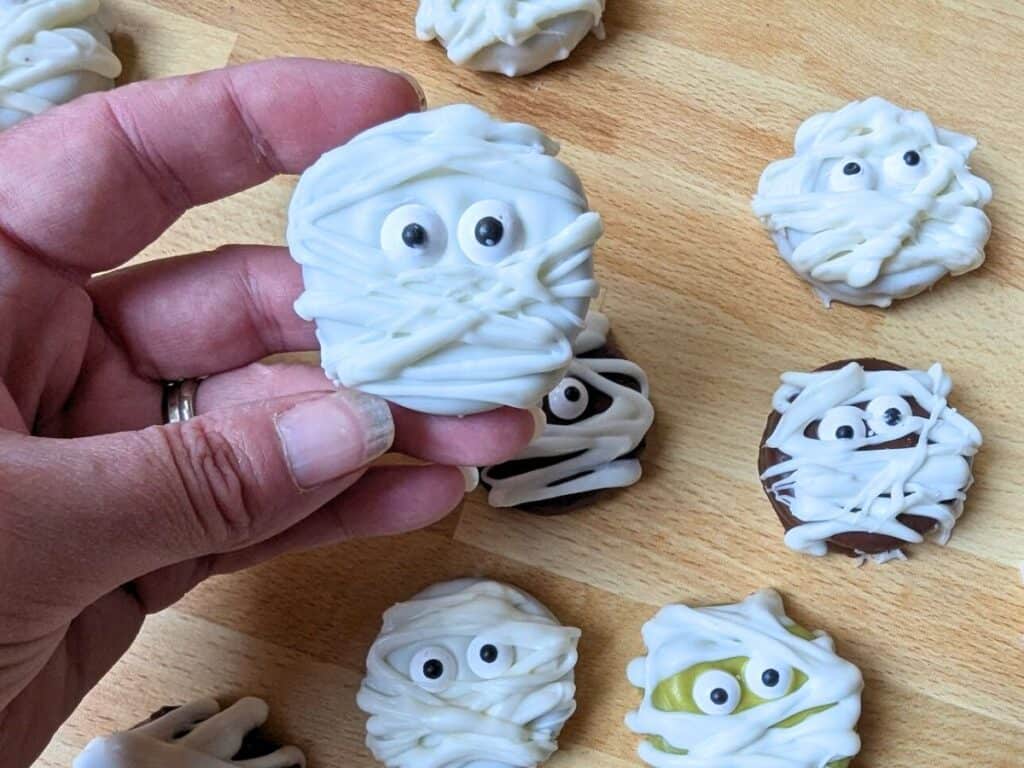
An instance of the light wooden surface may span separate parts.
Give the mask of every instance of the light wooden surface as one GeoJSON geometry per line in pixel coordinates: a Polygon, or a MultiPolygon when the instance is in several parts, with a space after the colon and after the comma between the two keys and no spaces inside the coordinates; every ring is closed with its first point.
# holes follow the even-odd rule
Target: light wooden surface
{"type": "MultiPolygon", "coordinates": [[[[1020,42],[1024,37],[1024,6],[1014,0],[760,3],[609,0],[607,42],[586,41],[571,61],[529,79],[512,81],[455,69],[437,47],[413,39],[414,0],[244,0],[109,0],[122,21],[118,40],[132,80],[285,54],[353,59],[407,69],[420,77],[433,104],[468,100],[507,118],[537,123],[560,140],[608,226],[596,259],[619,343],[651,375],[658,416],[642,484],[568,518],[544,519],[487,509],[478,494],[458,514],[427,532],[295,557],[204,585],[177,607],[151,619],[136,646],[60,732],[39,765],[64,767],[90,736],[128,725],[160,705],[213,693],[224,698],[251,693],[270,697],[274,732],[305,747],[314,768],[371,766],[353,696],[384,608],[435,581],[474,573],[506,580],[534,592],[563,619],[584,629],[578,678],[579,712],[566,728],[553,768],[598,768],[639,763],[622,718],[638,699],[623,675],[627,660],[641,651],[640,626],[664,602],[714,603],[738,600],[757,587],[776,586],[800,623],[832,632],[842,652],[865,672],[862,767],[1021,766],[1024,750],[1024,592],[1018,567],[1024,556],[1024,509],[1019,488],[1024,458],[1024,170],[1020,42]],[[794,129],[806,115],[873,93],[929,112],[938,123],[981,138],[973,167],[995,187],[994,230],[985,267],[886,312],[837,306],[827,312],[779,259],[747,206],[763,165],[788,153],[794,129]],[[837,358],[875,355],[917,367],[941,360],[955,378],[954,403],[980,426],[986,438],[965,516],[948,547],[919,546],[909,562],[857,569],[843,556],[814,559],[789,552],[756,476],[756,447],[780,370],[810,368],[837,358]]],[[[282,179],[186,216],[146,256],[164,256],[241,240],[281,243],[291,179],[282,179]]]]}

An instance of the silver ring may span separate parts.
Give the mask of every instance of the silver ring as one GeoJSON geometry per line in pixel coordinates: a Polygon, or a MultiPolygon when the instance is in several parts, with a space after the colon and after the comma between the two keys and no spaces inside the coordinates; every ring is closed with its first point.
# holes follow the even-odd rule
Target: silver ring
{"type": "Polygon", "coordinates": [[[165,424],[171,424],[185,422],[196,416],[195,401],[197,392],[201,379],[192,378],[183,380],[164,383],[163,414],[165,424]]]}

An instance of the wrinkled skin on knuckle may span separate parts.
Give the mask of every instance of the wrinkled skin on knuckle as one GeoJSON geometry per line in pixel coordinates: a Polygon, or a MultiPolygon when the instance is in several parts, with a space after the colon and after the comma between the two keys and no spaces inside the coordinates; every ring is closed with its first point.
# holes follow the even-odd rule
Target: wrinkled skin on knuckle
{"type": "Polygon", "coordinates": [[[188,513],[192,528],[190,535],[197,537],[197,552],[206,553],[226,550],[246,544],[252,536],[257,512],[248,490],[249,478],[254,477],[252,462],[246,451],[233,444],[227,437],[201,420],[194,420],[161,431],[167,456],[180,485],[181,502],[188,513]]]}

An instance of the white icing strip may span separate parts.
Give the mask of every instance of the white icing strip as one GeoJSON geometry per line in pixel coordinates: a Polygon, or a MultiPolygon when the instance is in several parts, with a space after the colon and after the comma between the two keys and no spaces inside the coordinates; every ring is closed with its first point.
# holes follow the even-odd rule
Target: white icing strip
{"type": "Polygon", "coordinates": [[[121,64],[110,48],[109,39],[97,16],[100,12],[100,0],[0,0],[0,129],[50,108],[61,102],[96,88],[82,77],[86,74],[99,76],[109,88],[122,71],[121,64]],[[65,83],[58,81],[66,76],[78,79],[65,83]],[[14,113],[6,117],[3,112],[14,113]]]}
{"type": "MultiPolygon", "coordinates": [[[[633,458],[620,458],[638,447],[653,423],[654,417],[647,377],[641,368],[629,360],[576,357],[569,368],[568,377],[608,396],[612,402],[605,411],[569,424],[548,423],[544,431],[516,460],[544,459],[562,456],[573,456],[555,464],[506,477],[494,478],[491,467],[483,471],[482,478],[490,488],[488,501],[494,507],[509,507],[581,493],[632,485],[640,479],[642,472],[640,462],[633,458]],[[642,388],[638,391],[607,378],[608,373],[624,375],[638,382],[642,388]]],[[[609,327],[607,316],[591,310],[586,319],[586,327],[577,339],[573,350],[579,355],[603,347],[607,342],[609,327]]]]}
{"type": "Polygon", "coordinates": [[[426,41],[438,39],[445,45],[450,59],[457,64],[487,71],[496,71],[511,76],[533,72],[554,61],[566,58],[570,52],[590,30],[603,37],[601,21],[604,10],[604,0],[421,0],[416,18],[417,38],[426,41]]]}
{"type": "Polygon", "coordinates": [[[246,734],[264,724],[270,711],[265,701],[251,697],[240,700],[221,713],[216,701],[209,699],[195,701],[131,730],[95,739],[73,761],[72,768],[220,768],[243,766],[250,768],[288,768],[307,765],[302,752],[295,747],[283,747],[264,757],[241,761],[231,759],[239,752],[246,734]]]}
{"type": "Polygon", "coordinates": [[[772,402],[782,417],[765,444],[792,457],[765,470],[763,479],[771,481],[770,493],[802,523],[786,532],[785,541],[793,549],[815,555],[827,553],[826,539],[844,532],[861,532],[891,536],[913,544],[923,538],[896,518],[904,513],[928,517],[937,522],[936,540],[945,544],[963,509],[966,493],[973,481],[969,462],[982,444],[981,434],[973,424],[945,403],[953,384],[938,364],[925,371],[866,371],[855,361],[836,371],[785,374],[772,402]],[[884,450],[876,447],[911,434],[919,436],[913,447],[884,450]],[[850,439],[830,439],[825,426],[834,422],[850,430],[850,439]],[[899,423],[888,425],[878,410],[894,409],[901,412],[899,423]],[[910,398],[928,413],[925,418],[910,413],[910,398]],[[816,435],[807,435],[809,428],[820,420],[816,435]]]}
{"type": "Polygon", "coordinates": [[[818,114],[805,121],[797,133],[794,157],[772,163],[763,174],[752,207],[775,238],[783,257],[801,277],[810,282],[824,299],[881,306],[923,291],[946,274],[959,275],[981,265],[991,225],[982,209],[992,198],[991,186],[970,172],[967,163],[976,142],[971,138],[935,127],[924,113],[905,110],[877,97],[849,104],[838,112],[818,114]]]}
{"type": "Polygon", "coordinates": [[[462,768],[469,766],[527,768],[542,763],[556,750],[559,731],[575,709],[573,673],[580,630],[561,626],[538,601],[514,588],[491,581],[466,580],[439,585],[385,612],[382,631],[369,651],[366,675],[356,700],[360,708],[369,714],[367,744],[376,758],[391,768],[462,768]],[[481,659],[481,648],[489,644],[495,652],[493,673],[481,659]],[[423,676],[423,665],[441,662],[436,680],[423,676]]]}
{"type": "MultiPolygon", "coordinates": [[[[790,768],[798,766],[821,768],[830,762],[856,756],[861,744],[855,729],[860,712],[860,695],[863,685],[859,669],[835,654],[832,640],[823,633],[808,641],[786,630],[793,622],[785,616],[780,596],[772,590],[760,591],[739,604],[694,609],[681,605],[666,606],[642,628],[648,654],[629,663],[629,683],[644,690],[641,706],[627,715],[626,725],[637,734],[660,737],[670,748],[687,754],[676,754],[661,750],[649,741],[642,742],[638,753],[644,761],[656,768],[790,768]],[[807,680],[793,691],[740,711],[722,710],[721,714],[659,710],[651,700],[659,683],[699,664],[712,664],[738,658],[748,659],[744,671],[769,667],[784,674],[790,670],[804,674],[807,680]],[[819,707],[828,707],[789,727],[777,727],[780,722],[819,707]]],[[[732,692],[734,703],[751,682],[732,679],[742,687],[732,692]]],[[[699,676],[693,690],[695,705],[699,706],[699,676]]]]}
{"type": "Polygon", "coordinates": [[[459,105],[406,117],[367,132],[325,156],[302,177],[291,206],[288,238],[293,257],[303,266],[306,290],[294,307],[301,317],[317,321],[324,370],[335,383],[373,393],[420,411],[461,415],[506,405],[523,408],[535,405],[562,376],[572,358],[571,340],[578,334],[589,298],[598,294],[592,274],[591,250],[603,231],[599,215],[589,211],[577,177],[554,157],[558,147],[531,126],[498,123],[476,108],[459,105]],[[526,244],[493,263],[468,257],[454,233],[475,179],[528,197],[537,217],[522,223],[526,244]],[[381,199],[372,216],[381,218],[409,202],[402,188],[414,183],[430,185],[420,216],[440,230],[436,238],[448,247],[420,263],[395,258],[366,236],[351,236],[349,228],[365,227],[364,206],[381,199]],[[544,205],[573,220],[546,221],[544,205]]]}

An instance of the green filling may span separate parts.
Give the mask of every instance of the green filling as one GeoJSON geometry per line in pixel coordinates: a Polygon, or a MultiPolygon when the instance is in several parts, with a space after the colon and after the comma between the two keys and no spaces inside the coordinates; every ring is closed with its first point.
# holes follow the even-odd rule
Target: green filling
{"type": "MultiPolygon", "coordinates": [[[[696,679],[705,672],[712,670],[724,671],[736,677],[741,691],[741,699],[733,715],[763,704],[769,701],[749,692],[743,681],[743,669],[750,659],[746,657],[735,657],[719,661],[699,663],[660,682],[652,695],[652,705],[660,711],[673,712],[687,712],[693,714],[704,714],[697,705],[693,697],[693,689],[696,679]]],[[[808,677],[799,670],[794,670],[793,679],[790,688],[785,695],[791,694],[807,683],[808,677]]]]}
{"type": "Polygon", "coordinates": [[[808,641],[812,641],[816,639],[814,634],[799,624],[793,623],[785,626],[785,628],[789,633],[808,641]]]}
{"type": "Polygon", "coordinates": [[[837,705],[834,703],[811,708],[795,714],[772,726],[778,728],[790,728],[800,724],[813,715],[820,713],[832,708],[837,705]]]}
{"type": "Polygon", "coordinates": [[[852,758],[846,758],[839,761],[834,761],[827,764],[825,768],[847,768],[850,764],[852,758]]]}
{"type": "Polygon", "coordinates": [[[650,735],[647,740],[657,750],[665,753],[677,755],[687,755],[689,750],[678,749],[671,746],[663,737],[655,735],[650,735]]]}

